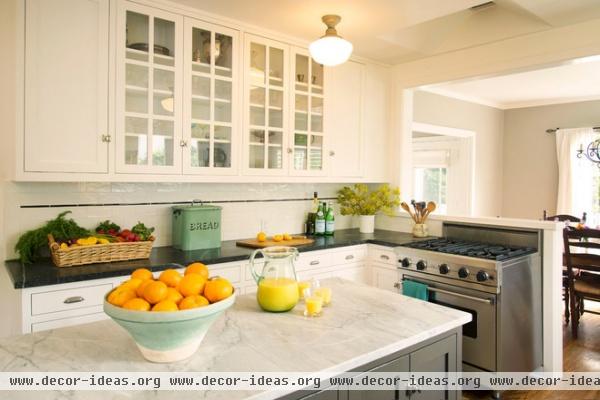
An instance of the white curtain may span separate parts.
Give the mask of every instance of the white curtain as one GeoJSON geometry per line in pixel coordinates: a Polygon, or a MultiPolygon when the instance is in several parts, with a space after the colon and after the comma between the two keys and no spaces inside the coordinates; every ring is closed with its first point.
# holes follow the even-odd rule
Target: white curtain
{"type": "Polygon", "coordinates": [[[559,129],[556,133],[556,141],[559,172],[557,206],[557,214],[567,214],[579,217],[586,211],[589,215],[592,211],[593,191],[597,187],[594,183],[594,177],[597,173],[598,165],[588,160],[583,154],[581,158],[577,157],[577,151],[582,145],[585,152],[589,143],[598,136],[591,127],[589,128],[559,129]]]}

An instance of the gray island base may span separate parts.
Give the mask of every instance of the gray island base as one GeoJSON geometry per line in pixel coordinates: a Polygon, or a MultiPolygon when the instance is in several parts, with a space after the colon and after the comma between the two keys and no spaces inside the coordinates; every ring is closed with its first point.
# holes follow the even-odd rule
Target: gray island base
{"type": "MultiPolygon", "coordinates": [[[[302,303],[289,313],[274,314],[261,311],[253,294],[240,296],[229,310],[214,323],[195,355],[186,360],[171,364],[154,364],[144,360],[129,335],[111,320],[12,337],[0,340],[0,367],[5,372],[31,371],[44,372],[70,371],[79,372],[301,372],[334,371],[428,372],[457,371],[461,370],[461,326],[471,320],[470,314],[360,284],[335,278],[322,281],[322,285],[331,287],[333,292],[332,302],[318,318],[304,318],[302,303]]],[[[10,392],[10,399],[53,399],[65,397],[71,399],[200,399],[309,399],[313,400],[348,399],[460,399],[459,392],[420,392],[350,391],[339,388],[315,393],[304,391],[289,393],[278,391],[112,391],[28,392],[24,391],[10,392]]]]}

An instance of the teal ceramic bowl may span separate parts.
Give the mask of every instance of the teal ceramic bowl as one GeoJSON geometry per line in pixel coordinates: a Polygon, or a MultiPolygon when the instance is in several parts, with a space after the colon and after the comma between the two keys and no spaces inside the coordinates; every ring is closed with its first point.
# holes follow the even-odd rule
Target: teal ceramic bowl
{"type": "Polygon", "coordinates": [[[131,335],[142,354],[149,361],[162,363],[179,361],[187,358],[195,353],[213,322],[228,308],[234,303],[235,299],[235,292],[228,298],[207,306],[186,310],[171,312],[134,311],[121,308],[108,303],[105,295],[104,304],[104,312],[121,326],[131,335]]]}

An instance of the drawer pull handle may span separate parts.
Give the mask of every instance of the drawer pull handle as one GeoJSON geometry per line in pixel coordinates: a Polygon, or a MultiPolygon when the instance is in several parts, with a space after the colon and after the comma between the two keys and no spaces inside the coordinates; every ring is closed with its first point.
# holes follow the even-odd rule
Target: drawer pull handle
{"type": "Polygon", "coordinates": [[[351,260],[354,259],[354,255],[350,254],[352,255],[348,255],[344,258],[347,260],[351,260]]]}
{"type": "Polygon", "coordinates": [[[76,303],[84,301],[84,298],[80,296],[75,296],[65,299],[64,302],[65,304],[69,304],[76,303]]]}
{"type": "Polygon", "coordinates": [[[381,257],[380,258],[384,260],[388,260],[390,259],[388,255],[383,254],[379,256],[381,257]]]}
{"type": "Polygon", "coordinates": [[[316,265],[320,264],[320,261],[316,260],[311,261],[309,264],[312,265],[316,265]]]}

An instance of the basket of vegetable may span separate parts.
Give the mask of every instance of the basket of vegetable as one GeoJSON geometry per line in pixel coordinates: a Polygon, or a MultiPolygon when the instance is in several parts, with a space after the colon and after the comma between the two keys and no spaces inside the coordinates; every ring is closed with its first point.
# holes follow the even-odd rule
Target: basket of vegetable
{"type": "Polygon", "coordinates": [[[154,240],[152,234],[155,228],[149,228],[140,222],[130,229],[121,230],[119,226],[109,221],[103,221],[93,232],[78,226],[74,220],[65,218],[69,212],[64,212],[41,228],[27,232],[19,240],[15,247],[23,263],[30,263],[39,257],[44,247],[49,245],[51,258],[57,267],[65,267],[98,263],[149,258],[154,240]]]}

